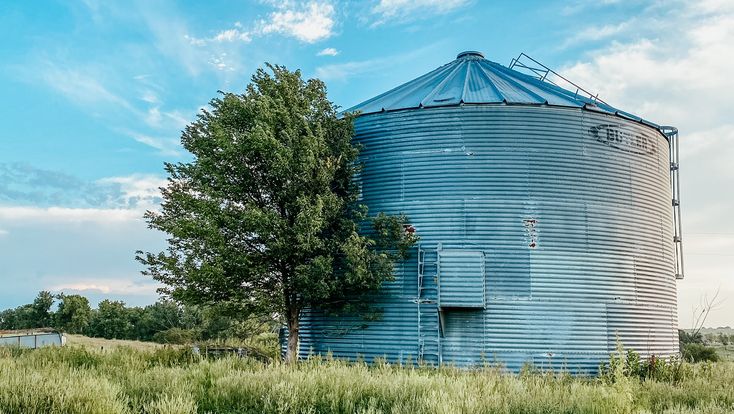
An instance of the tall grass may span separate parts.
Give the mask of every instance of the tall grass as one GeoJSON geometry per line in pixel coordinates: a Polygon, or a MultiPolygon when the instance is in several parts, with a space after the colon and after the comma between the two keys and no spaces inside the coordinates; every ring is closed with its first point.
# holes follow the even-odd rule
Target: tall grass
{"type": "Polygon", "coordinates": [[[681,376],[674,381],[644,379],[620,374],[599,378],[576,378],[563,373],[544,373],[526,369],[521,375],[506,374],[493,367],[472,371],[397,366],[382,364],[370,366],[360,363],[351,364],[327,359],[313,359],[294,366],[230,357],[214,360],[202,360],[184,349],[136,350],[122,347],[98,353],[78,346],[35,350],[0,349],[0,413],[412,413],[721,413],[734,411],[734,363],[687,365],[681,376]]]}

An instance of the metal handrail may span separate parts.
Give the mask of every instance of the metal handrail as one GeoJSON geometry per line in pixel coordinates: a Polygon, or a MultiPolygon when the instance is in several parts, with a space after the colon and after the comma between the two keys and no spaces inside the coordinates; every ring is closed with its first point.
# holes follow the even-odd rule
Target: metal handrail
{"type": "Polygon", "coordinates": [[[561,86],[549,79],[548,75],[551,74],[571,85],[576,89],[575,93],[577,97],[580,92],[583,92],[590,100],[608,105],[606,102],[599,98],[598,93],[594,94],[588,91],[535,59],[522,52],[517,58],[513,58],[510,63],[509,68],[512,69],[518,68],[527,70],[531,72],[536,76],[538,80],[550,83],[551,84],[559,87],[561,86]],[[520,61],[524,57],[541,67],[535,67],[520,61]]]}

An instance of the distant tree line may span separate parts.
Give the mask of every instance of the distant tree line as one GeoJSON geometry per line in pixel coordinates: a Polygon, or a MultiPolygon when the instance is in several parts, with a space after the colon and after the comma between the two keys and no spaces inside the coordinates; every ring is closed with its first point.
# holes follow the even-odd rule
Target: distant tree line
{"type": "Polygon", "coordinates": [[[17,330],[47,328],[53,328],[63,332],[112,339],[123,339],[182,344],[202,340],[246,339],[251,336],[273,331],[276,325],[273,321],[265,319],[253,319],[237,320],[216,307],[207,308],[182,305],[170,300],[160,300],[154,304],[143,307],[127,307],[123,301],[102,300],[96,309],[92,309],[88,299],[82,295],[52,294],[47,291],[41,291],[32,303],[27,304],[0,312],[0,330],[17,330]]]}
{"type": "Polygon", "coordinates": [[[731,343],[734,343],[734,336],[723,332],[706,334],[702,334],[699,329],[689,331],[679,330],[679,334],[680,348],[683,358],[691,362],[710,361],[714,362],[720,360],[716,347],[711,345],[720,345],[727,346],[731,343]]]}

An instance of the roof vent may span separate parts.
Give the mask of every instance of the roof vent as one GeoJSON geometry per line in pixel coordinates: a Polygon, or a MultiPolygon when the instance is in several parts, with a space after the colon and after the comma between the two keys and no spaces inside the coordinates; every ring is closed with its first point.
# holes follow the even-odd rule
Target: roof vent
{"type": "Polygon", "coordinates": [[[484,54],[480,52],[476,51],[466,51],[459,53],[456,58],[456,59],[460,59],[472,57],[484,59],[484,54]]]}

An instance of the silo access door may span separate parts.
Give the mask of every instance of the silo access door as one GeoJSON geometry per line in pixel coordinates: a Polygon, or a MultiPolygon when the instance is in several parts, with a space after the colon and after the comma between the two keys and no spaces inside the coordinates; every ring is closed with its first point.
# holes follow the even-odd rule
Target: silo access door
{"type": "Polygon", "coordinates": [[[442,336],[441,345],[442,361],[462,366],[469,366],[481,364],[483,356],[485,292],[485,256],[483,252],[459,249],[439,250],[438,259],[439,310],[442,336]]]}
{"type": "Polygon", "coordinates": [[[485,257],[483,252],[458,249],[450,249],[438,251],[438,262],[439,308],[456,308],[483,309],[485,305],[485,257]]]}

